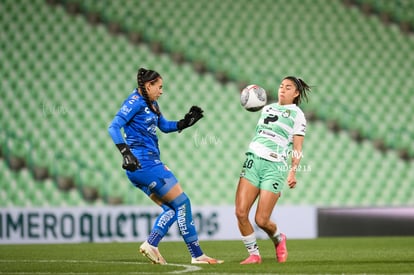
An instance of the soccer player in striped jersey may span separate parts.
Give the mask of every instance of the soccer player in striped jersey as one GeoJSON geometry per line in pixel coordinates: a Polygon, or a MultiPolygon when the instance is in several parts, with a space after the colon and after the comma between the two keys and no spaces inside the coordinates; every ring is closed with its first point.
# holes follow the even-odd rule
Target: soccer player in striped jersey
{"type": "Polygon", "coordinates": [[[290,188],[294,188],[296,184],[296,171],[302,155],[302,149],[306,128],[306,120],[303,112],[298,106],[303,99],[307,99],[307,95],[311,88],[301,79],[293,76],[283,78],[278,91],[278,102],[267,105],[263,108],[256,128],[255,135],[249,145],[237,188],[235,201],[238,224],[242,240],[250,256],[240,263],[243,264],[258,264],[262,261],[256,239],[254,229],[249,219],[249,212],[257,198],[258,200],[255,216],[255,221],[259,228],[266,232],[275,245],[276,256],[277,262],[285,262],[287,258],[286,237],[275,223],[270,218],[273,210],[280,196],[286,181],[290,188]],[[291,167],[286,163],[291,153],[291,167]]]}
{"type": "Polygon", "coordinates": [[[184,118],[178,121],[169,121],[161,113],[157,100],[163,93],[163,79],[156,71],[139,68],[137,76],[138,87],[128,96],[115,116],[108,129],[110,135],[123,157],[123,167],[126,171],[127,176],[134,186],[142,190],[156,203],[162,207],[163,211],[156,220],[150,234],[145,242],[140,247],[140,252],[155,264],[166,264],[166,260],[162,256],[158,249],[158,244],[168,231],[171,225],[177,221],[179,230],[191,255],[191,264],[215,264],[223,262],[207,256],[203,252],[199,244],[197,232],[193,221],[190,200],[173,174],[161,161],[156,130],[158,128],[165,133],[180,131],[193,125],[203,117],[203,110],[197,106],[192,106],[184,118]],[[125,140],[121,133],[121,127],[124,131],[125,140]]]}

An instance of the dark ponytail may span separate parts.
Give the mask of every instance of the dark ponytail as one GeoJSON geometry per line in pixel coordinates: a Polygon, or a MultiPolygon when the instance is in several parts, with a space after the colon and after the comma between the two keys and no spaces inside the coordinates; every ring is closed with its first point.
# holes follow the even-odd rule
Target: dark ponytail
{"type": "Polygon", "coordinates": [[[293,81],[294,82],[296,87],[299,92],[299,96],[296,97],[293,102],[294,104],[299,105],[302,101],[302,99],[305,99],[307,103],[308,101],[308,95],[311,91],[311,87],[301,79],[294,76],[288,76],[283,79],[288,79],[293,81]]]}
{"type": "Polygon", "coordinates": [[[152,70],[148,70],[144,68],[140,68],[138,71],[137,76],[137,80],[138,88],[142,95],[148,107],[155,113],[159,116],[161,114],[159,108],[158,110],[158,106],[154,106],[150,100],[147,92],[145,87],[145,83],[150,82],[151,84],[155,82],[160,78],[161,78],[160,74],[157,72],[152,70]]]}

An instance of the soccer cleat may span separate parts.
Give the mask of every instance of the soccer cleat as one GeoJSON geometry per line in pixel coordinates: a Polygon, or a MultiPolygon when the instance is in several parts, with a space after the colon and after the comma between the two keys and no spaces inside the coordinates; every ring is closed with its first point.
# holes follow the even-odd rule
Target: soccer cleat
{"type": "Polygon", "coordinates": [[[158,249],[159,248],[151,245],[146,241],[141,245],[139,250],[141,254],[148,258],[153,264],[167,264],[166,260],[163,258],[158,249]]]}
{"type": "Polygon", "coordinates": [[[248,264],[261,264],[262,260],[260,255],[250,255],[249,257],[244,260],[245,261],[243,261],[239,263],[243,265],[248,264]]]}
{"type": "Polygon", "coordinates": [[[286,245],[286,238],[285,234],[281,233],[280,236],[280,241],[275,245],[276,253],[276,257],[278,262],[283,263],[281,262],[286,262],[288,255],[288,253],[286,245]]]}
{"type": "Polygon", "coordinates": [[[196,258],[192,258],[191,263],[192,264],[220,264],[224,262],[223,260],[220,260],[212,258],[204,254],[196,258]]]}

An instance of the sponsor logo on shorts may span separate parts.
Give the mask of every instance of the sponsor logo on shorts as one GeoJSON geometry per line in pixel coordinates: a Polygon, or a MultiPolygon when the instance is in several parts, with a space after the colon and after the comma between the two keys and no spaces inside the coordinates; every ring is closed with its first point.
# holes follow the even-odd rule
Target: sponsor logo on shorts
{"type": "Polygon", "coordinates": [[[157,183],[154,181],[150,183],[148,187],[149,187],[150,190],[154,189],[156,187],[157,183]]]}

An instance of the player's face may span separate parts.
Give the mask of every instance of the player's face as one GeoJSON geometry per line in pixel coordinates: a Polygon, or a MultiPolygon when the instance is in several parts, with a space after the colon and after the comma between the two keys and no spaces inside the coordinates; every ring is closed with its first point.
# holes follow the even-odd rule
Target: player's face
{"type": "Polygon", "coordinates": [[[162,95],[163,91],[163,82],[162,78],[158,78],[157,81],[156,81],[152,83],[148,82],[146,85],[146,89],[148,94],[148,96],[151,101],[155,101],[162,95]]]}
{"type": "Polygon", "coordinates": [[[297,96],[299,96],[299,92],[296,87],[294,81],[293,81],[289,79],[284,79],[281,83],[278,90],[278,101],[280,105],[283,105],[292,104],[297,96]]]}

